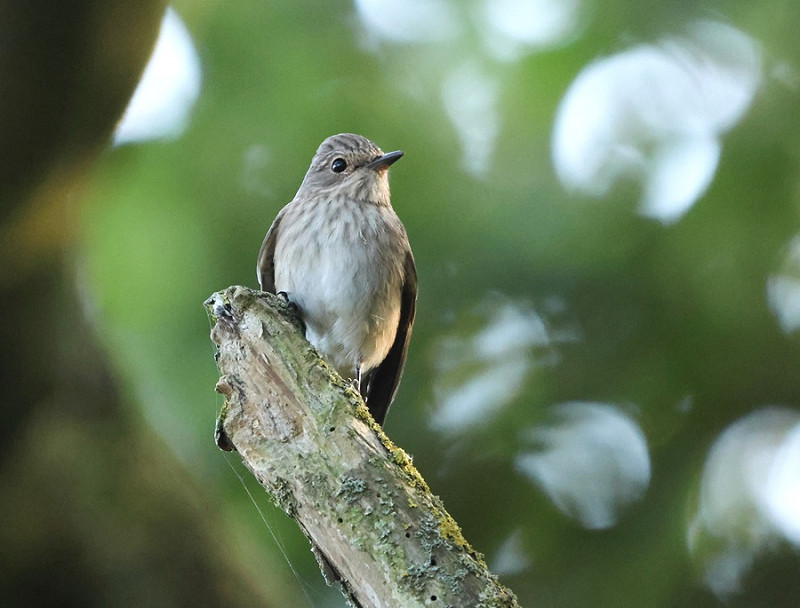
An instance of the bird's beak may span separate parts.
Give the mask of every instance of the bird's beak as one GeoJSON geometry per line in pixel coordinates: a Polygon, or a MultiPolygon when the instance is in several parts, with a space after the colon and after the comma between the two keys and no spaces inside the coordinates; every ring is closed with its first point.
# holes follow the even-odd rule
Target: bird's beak
{"type": "Polygon", "coordinates": [[[398,150],[383,155],[366,164],[365,167],[376,171],[384,170],[402,157],[405,152],[398,150]]]}

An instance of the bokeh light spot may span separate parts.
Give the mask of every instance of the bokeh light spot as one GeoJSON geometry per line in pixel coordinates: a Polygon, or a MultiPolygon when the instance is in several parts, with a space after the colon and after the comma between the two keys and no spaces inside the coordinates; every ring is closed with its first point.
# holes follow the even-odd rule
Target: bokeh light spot
{"type": "Polygon", "coordinates": [[[641,45],[591,64],[579,74],[562,99],[555,122],[552,139],[552,157],[559,179],[569,189],[594,197],[606,197],[613,185],[624,178],[636,180],[643,186],[639,213],[667,224],[679,220],[706,191],[713,179],[720,155],[722,135],[736,124],[747,110],[761,80],[761,50],[750,37],[730,26],[708,20],[692,24],[686,36],[666,38],[658,44],[641,45]]]}
{"type": "Polygon", "coordinates": [[[165,13],[156,45],[142,77],[114,134],[114,144],[119,145],[156,139],[173,139],[179,137],[188,126],[190,113],[200,93],[202,78],[200,60],[191,37],[185,25],[172,7],[168,7],[165,13]]]}
{"type": "Polygon", "coordinates": [[[552,408],[555,420],[552,424],[530,428],[525,438],[537,448],[521,453],[515,459],[516,468],[540,487],[548,496],[560,511],[580,522],[585,528],[602,529],[615,525],[622,509],[642,497],[650,482],[650,459],[646,440],[643,433],[635,421],[614,406],[602,403],[568,402],[552,408]]]}
{"type": "Polygon", "coordinates": [[[552,346],[553,341],[542,317],[529,305],[506,299],[495,293],[478,305],[474,314],[482,319],[482,328],[466,336],[451,334],[442,338],[437,347],[436,363],[437,371],[434,389],[436,403],[431,423],[434,429],[450,434],[462,432],[488,420],[516,397],[522,389],[529,373],[538,366],[553,364],[558,358],[552,346]]]}
{"type": "Polygon", "coordinates": [[[800,494],[798,490],[798,472],[800,468],[800,412],[782,407],[764,407],[735,422],[724,431],[712,446],[704,466],[700,487],[699,502],[688,532],[688,547],[704,571],[706,585],[719,596],[724,598],[739,591],[743,579],[758,557],[773,548],[778,541],[785,539],[800,544],[800,494]]]}

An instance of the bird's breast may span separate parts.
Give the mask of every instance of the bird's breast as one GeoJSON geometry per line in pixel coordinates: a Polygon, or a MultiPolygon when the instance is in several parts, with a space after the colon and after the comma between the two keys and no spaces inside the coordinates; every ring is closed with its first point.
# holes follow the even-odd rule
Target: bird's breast
{"type": "Polygon", "coordinates": [[[275,253],[275,283],[277,291],[285,291],[300,309],[307,327],[307,337],[343,375],[351,375],[360,360],[365,371],[374,368],[385,358],[394,339],[399,319],[404,259],[407,240],[401,223],[391,208],[339,199],[320,201],[300,205],[294,202],[283,219],[275,253]]]}

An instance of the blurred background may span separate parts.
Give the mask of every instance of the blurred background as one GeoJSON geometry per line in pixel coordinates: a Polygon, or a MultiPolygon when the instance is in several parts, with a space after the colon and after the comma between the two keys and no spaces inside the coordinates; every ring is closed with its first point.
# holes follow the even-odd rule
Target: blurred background
{"type": "Polygon", "coordinates": [[[235,456],[218,451],[211,436],[220,400],[204,299],[231,284],[255,285],[255,260],[262,238],[278,210],[292,198],[320,141],[335,132],[357,132],[407,156],[391,169],[393,202],[409,233],[419,272],[418,314],[404,380],[384,428],[414,461],[471,541],[524,606],[789,607],[800,597],[800,214],[800,5],[794,0],[745,1],[447,0],[323,2],[181,1],[168,8],[156,0],[61,3],[0,3],[0,191],[3,384],[0,474],[0,602],[4,606],[345,606],[337,590],[325,587],[304,537],[250,479],[235,456]]]}

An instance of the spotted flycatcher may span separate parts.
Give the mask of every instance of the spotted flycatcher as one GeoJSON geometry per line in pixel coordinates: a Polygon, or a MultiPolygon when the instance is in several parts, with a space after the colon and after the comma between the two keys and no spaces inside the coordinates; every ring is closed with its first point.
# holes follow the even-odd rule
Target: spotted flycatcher
{"type": "Polygon", "coordinates": [[[294,199],[279,212],[264,240],[258,257],[257,274],[262,291],[285,293],[288,300],[296,305],[306,327],[306,337],[343,377],[353,379],[375,420],[381,425],[396,392],[404,366],[415,313],[417,282],[415,265],[405,229],[391,205],[388,178],[388,168],[404,154],[400,151],[385,153],[370,140],[356,134],[339,134],[327,138],[319,147],[294,199]]]}

